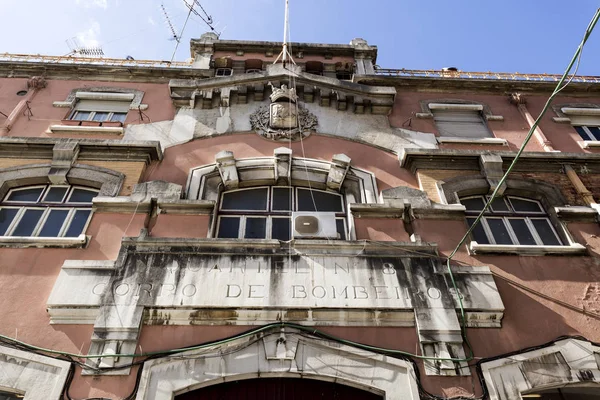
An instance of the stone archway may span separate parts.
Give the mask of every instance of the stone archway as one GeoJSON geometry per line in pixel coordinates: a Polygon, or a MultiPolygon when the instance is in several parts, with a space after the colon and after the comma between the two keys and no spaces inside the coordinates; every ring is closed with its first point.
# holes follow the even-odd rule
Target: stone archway
{"type": "Polygon", "coordinates": [[[309,398],[313,400],[329,399],[376,400],[383,400],[382,395],[339,383],[320,380],[283,377],[281,378],[260,378],[232,381],[204,387],[199,389],[175,396],[175,400],[251,400],[297,400],[309,398]]]}
{"type": "Polygon", "coordinates": [[[411,362],[359,349],[311,336],[294,329],[273,327],[269,330],[203,349],[194,350],[150,361],[144,367],[136,400],[158,400],[187,399],[181,395],[206,387],[256,378],[298,379],[308,384],[309,379],[350,387],[344,390],[356,389],[361,393],[372,393],[388,400],[419,400],[419,395],[415,370],[411,362]]]}

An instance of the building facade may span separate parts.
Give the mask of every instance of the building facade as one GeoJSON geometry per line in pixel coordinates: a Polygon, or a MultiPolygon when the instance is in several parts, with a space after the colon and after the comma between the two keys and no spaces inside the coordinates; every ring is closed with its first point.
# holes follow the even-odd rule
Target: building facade
{"type": "Polygon", "coordinates": [[[191,42],[192,63],[2,55],[0,63],[0,278],[2,284],[0,342],[0,399],[136,399],[140,400],[345,398],[360,399],[596,399],[600,398],[600,287],[598,204],[600,197],[600,78],[576,77],[551,104],[508,176],[503,178],[558,80],[556,76],[458,72],[454,67],[438,71],[389,70],[376,67],[377,48],[358,38],[345,45],[291,43],[293,61],[276,62],[282,43],[220,40],[210,32],[191,42]],[[478,218],[493,193],[492,205],[478,218]]]}

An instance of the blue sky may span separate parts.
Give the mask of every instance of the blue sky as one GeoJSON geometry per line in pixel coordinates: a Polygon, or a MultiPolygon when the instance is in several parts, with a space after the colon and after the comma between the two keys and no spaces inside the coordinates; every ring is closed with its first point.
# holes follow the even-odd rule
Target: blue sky
{"type": "MultiPolygon", "coordinates": [[[[580,40],[586,27],[600,3],[596,0],[500,0],[425,0],[290,0],[290,34],[293,42],[348,43],[353,37],[362,37],[379,48],[378,64],[385,68],[436,69],[452,65],[466,71],[533,72],[562,73],[580,40]]],[[[128,54],[137,59],[170,60],[175,46],[160,7],[163,3],[177,31],[181,30],[188,12],[183,0],[1,0],[0,52],[57,55],[69,53],[66,39],[77,37],[80,43],[88,46],[101,45],[107,57],[125,58],[128,54]]],[[[223,39],[280,41],[283,35],[283,14],[284,0],[199,0],[215,21],[223,39]]],[[[579,75],[600,75],[600,23],[589,40],[584,52],[579,75]]],[[[192,14],[175,57],[179,62],[189,58],[189,38],[201,36],[209,28],[197,17],[192,14]]]]}

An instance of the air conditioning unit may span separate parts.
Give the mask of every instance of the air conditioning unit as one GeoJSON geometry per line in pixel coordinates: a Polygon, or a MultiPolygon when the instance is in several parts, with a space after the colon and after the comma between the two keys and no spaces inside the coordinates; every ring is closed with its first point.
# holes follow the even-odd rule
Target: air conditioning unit
{"type": "Polygon", "coordinates": [[[338,236],[336,225],[335,213],[323,212],[292,212],[292,220],[293,238],[329,238],[336,239],[338,236]]]}

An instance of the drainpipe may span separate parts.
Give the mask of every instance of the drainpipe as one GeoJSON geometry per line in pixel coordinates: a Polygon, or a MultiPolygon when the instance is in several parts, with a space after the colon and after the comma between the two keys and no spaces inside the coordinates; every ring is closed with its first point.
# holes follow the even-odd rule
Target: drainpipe
{"type": "MultiPolygon", "coordinates": [[[[530,128],[535,124],[535,120],[532,116],[528,110],[526,106],[526,100],[524,95],[520,93],[512,93],[510,96],[511,103],[515,104],[523,117],[525,118],[530,128]]],[[[555,152],[558,151],[554,149],[552,143],[547,139],[542,131],[538,125],[534,131],[534,135],[543,148],[547,152],[555,152]]]]}
{"type": "Polygon", "coordinates": [[[564,170],[567,176],[575,188],[578,194],[582,197],[586,204],[595,208],[596,203],[590,191],[588,190],[580,179],[575,170],[569,165],[564,165],[564,170]]]}
{"type": "Polygon", "coordinates": [[[40,76],[30,78],[27,82],[28,92],[26,96],[20,101],[9,115],[2,125],[0,125],[0,136],[8,136],[9,132],[17,119],[21,114],[26,107],[28,102],[32,100],[39,90],[46,87],[46,80],[40,76]]]}

